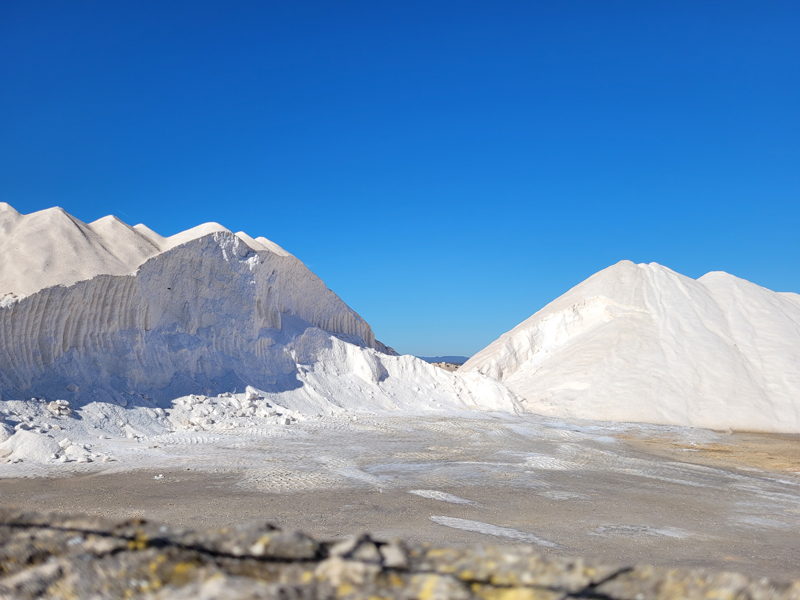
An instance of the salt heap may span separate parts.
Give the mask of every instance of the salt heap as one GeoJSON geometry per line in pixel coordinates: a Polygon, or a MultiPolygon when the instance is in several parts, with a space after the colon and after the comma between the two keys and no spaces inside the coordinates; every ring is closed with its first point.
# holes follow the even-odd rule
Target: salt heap
{"type": "Polygon", "coordinates": [[[800,433],[800,294],[776,293],[723,272],[713,272],[694,280],[655,263],[638,265],[624,260],[588,278],[472,357],[459,371],[485,374],[500,381],[519,396],[528,411],[552,416],[757,431],[800,433]]]}
{"type": "MultiPolygon", "coordinates": [[[[213,222],[165,239],[142,225],[131,227],[111,216],[86,225],[57,207],[25,216],[0,202],[0,400],[21,400],[32,396],[46,401],[65,400],[64,404],[43,405],[65,412],[84,407],[97,401],[123,407],[171,407],[172,400],[192,394],[210,397],[254,387],[264,401],[306,412],[346,409],[433,410],[457,407],[515,410],[514,396],[496,382],[480,375],[453,376],[410,356],[397,357],[375,338],[369,325],[296,258],[268,239],[233,233],[213,222]]],[[[100,422],[118,418],[98,413],[100,422]]]]}

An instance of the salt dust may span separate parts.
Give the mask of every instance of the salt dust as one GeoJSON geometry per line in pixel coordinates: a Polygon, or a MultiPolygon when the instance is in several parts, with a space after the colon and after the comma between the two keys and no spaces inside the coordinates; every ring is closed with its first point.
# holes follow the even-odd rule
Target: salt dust
{"type": "Polygon", "coordinates": [[[460,497],[452,494],[435,490],[429,490],[421,489],[419,490],[409,490],[408,493],[416,495],[425,498],[457,504],[473,505],[477,507],[478,503],[460,497]]]}
{"type": "Polygon", "coordinates": [[[440,525],[453,528],[509,539],[520,542],[551,548],[560,548],[558,544],[529,533],[510,528],[504,527],[467,519],[444,516],[431,516],[430,520],[440,525]]]}
{"type": "Polygon", "coordinates": [[[668,527],[653,527],[645,525],[629,525],[616,525],[602,526],[589,533],[589,535],[616,535],[636,537],[644,535],[658,537],[665,537],[679,539],[684,539],[692,536],[692,533],[681,529],[668,527]]]}
{"type": "Polygon", "coordinates": [[[588,500],[591,498],[587,495],[578,493],[563,491],[557,491],[553,490],[553,491],[540,492],[539,495],[545,497],[549,499],[558,501],[569,500],[588,500]]]}

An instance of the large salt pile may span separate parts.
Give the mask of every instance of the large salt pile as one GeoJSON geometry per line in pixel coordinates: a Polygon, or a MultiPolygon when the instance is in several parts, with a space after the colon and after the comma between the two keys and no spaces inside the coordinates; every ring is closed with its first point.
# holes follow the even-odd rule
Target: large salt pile
{"type": "MultiPolygon", "coordinates": [[[[95,401],[121,407],[169,407],[174,399],[194,393],[204,398],[255,388],[259,397],[306,413],[332,409],[387,409],[435,410],[450,407],[514,410],[514,398],[502,386],[480,375],[457,377],[412,357],[391,356],[386,347],[376,341],[369,325],[296,258],[268,240],[231,232],[217,224],[207,224],[166,239],[143,226],[130,227],[111,216],[86,225],[58,208],[22,216],[6,203],[0,206],[0,400],[22,400],[30,397],[66,401],[64,406],[83,407],[95,401]]],[[[98,419],[115,420],[118,416],[100,415],[98,419]]]]}
{"type": "Polygon", "coordinates": [[[520,396],[526,409],[540,414],[591,419],[695,426],[708,428],[800,433],[800,294],[777,293],[722,272],[712,272],[694,281],[656,263],[638,265],[625,260],[588,278],[472,357],[459,371],[485,374],[498,380],[520,396]]]}

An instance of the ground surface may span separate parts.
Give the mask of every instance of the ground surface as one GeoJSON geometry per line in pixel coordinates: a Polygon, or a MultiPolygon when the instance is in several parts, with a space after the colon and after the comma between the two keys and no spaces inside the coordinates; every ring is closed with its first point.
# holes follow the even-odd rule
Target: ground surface
{"type": "Polygon", "coordinates": [[[141,600],[227,600],[260,599],[351,600],[382,599],[417,600],[444,598],[451,600],[567,600],[571,598],[614,600],[702,600],[732,598],[755,600],[800,600],[800,580],[788,582],[754,579],[730,572],[614,564],[575,558],[542,556],[532,545],[440,547],[397,540],[379,541],[366,534],[327,542],[261,525],[194,531],[137,519],[115,521],[94,517],[0,509],[0,597],[18,600],[72,600],[82,598],[141,600]]]}
{"type": "Polygon", "coordinates": [[[272,521],[284,528],[300,528],[318,537],[333,537],[368,530],[379,537],[401,536],[412,541],[430,541],[437,544],[486,543],[529,543],[548,555],[580,555],[610,562],[706,567],[780,579],[795,578],[800,564],[800,437],[747,434],[724,434],[692,429],[568,422],[532,417],[492,417],[468,418],[359,416],[357,420],[330,418],[227,432],[186,432],[143,441],[103,440],[105,452],[115,457],[114,462],[47,466],[0,464],[0,506],[87,513],[112,517],[139,516],[197,528],[260,520],[272,521]]]}

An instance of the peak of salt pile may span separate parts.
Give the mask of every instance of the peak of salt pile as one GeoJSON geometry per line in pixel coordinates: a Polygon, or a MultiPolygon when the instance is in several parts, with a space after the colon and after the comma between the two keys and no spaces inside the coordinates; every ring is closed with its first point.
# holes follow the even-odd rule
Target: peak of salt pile
{"type": "MultiPolygon", "coordinates": [[[[479,375],[455,377],[412,357],[389,356],[368,325],[299,260],[266,238],[251,238],[211,222],[165,239],[143,225],[131,227],[111,216],[86,225],[58,208],[22,216],[6,204],[0,206],[0,384],[0,400],[62,399],[82,411],[93,401],[127,407],[169,408],[176,398],[193,394],[209,397],[254,386],[266,401],[307,413],[341,409],[431,410],[472,407],[515,411],[514,397],[498,383],[479,375]]],[[[98,419],[108,422],[111,418],[100,410],[98,419]]]]}
{"type": "Polygon", "coordinates": [[[88,224],[70,215],[58,206],[26,215],[20,214],[7,203],[0,202],[0,298],[6,295],[27,296],[44,288],[59,285],[68,286],[101,274],[120,275],[132,273],[144,262],[155,255],[210,233],[230,231],[215,223],[207,223],[167,238],[162,237],[143,225],[130,226],[113,216],[107,216],[88,224]]]}
{"type": "Polygon", "coordinates": [[[522,398],[524,407],[531,412],[562,417],[693,426],[710,428],[800,433],[800,294],[776,293],[723,272],[712,272],[695,281],[658,264],[635,264],[625,260],[590,277],[487,346],[461,367],[460,372],[481,373],[500,381],[522,398]]]}

